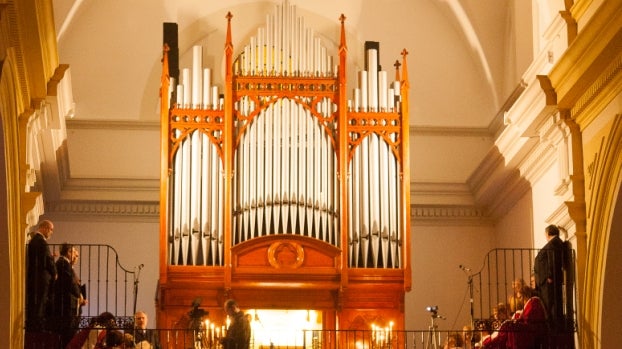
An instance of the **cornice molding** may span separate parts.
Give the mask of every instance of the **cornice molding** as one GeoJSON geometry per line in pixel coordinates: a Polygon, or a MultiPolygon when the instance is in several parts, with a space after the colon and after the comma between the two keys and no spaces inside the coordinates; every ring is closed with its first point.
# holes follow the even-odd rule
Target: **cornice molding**
{"type": "Polygon", "coordinates": [[[91,220],[137,221],[158,223],[159,219],[159,202],[141,202],[119,201],[83,201],[64,200],[56,202],[46,203],[46,216],[56,220],[91,220]]]}
{"type": "Polygon", "coordinates": [[[559,109],[572,109],[587,89],[599,76],[593,73],[605,70],[613,58],[619,55],[622,44],[622,2],[618,1],[604,1],[589,21],[589,25],[585,25],[549,74],[550,79],[557,94],[559,109]]]}
{"type": "Polygon", "coordinates": [[[452,137],[456,136],[469,137],[491,137],[492,133],[488,127],[477,128],[465,127],[447,127],[425,126],[410,126],[409,131],[411,136],[416,135],[423,135],[445,137],[452,137]]]}
{"type": "Polygon", "coordinates": [[[66,125],[67,129],[86,129],[109,130],[123,129],[124,130],[145,130],[160,131],[160,121],[132,121],[110,120],[84,120],[72,119],[66,121],[66,125]]]}
{"type": "Polygon", "coordinates": [[[486,210],[472,206],[452,206],[432,205],[428,206],[416,205],[411,205],[411,226],[429,225],[442,226],[446,226],[467,225],[471,226],[478,225],[492,225],[494,221],[486,212],[486,210]]]}
{"type": "MultiPolygon", "coordinates": [[[[113,221],[157,223],[159,219],[159,202],[153,201],[134,202],[128,201],[93,201],[64,200],[56,202],[46,203],[46,217],[59,221],[67,220],[76,221],[84,220],[93,221],[113,221]]],[[[491,225],[494,221],[491,216],[487,214],[486,210],[472,205],[422,205],[416,204],[411,206],[411,212],[410,221],[411,225],[481,225],[491,225]]]]}
{"type": "Polygon", "coordinates": [[[102,178],[73,178],[66,180],[63,184],[63,189],[61,193],[61,201],[67,200],[94,201],[138,202],[159,200],[159,179],[102,178]]]}
{"type": "Polygon", "coordinates": [[[570,111],[572,117],[580,125],[582,129],[591,123],[619,92],[622,85],[622,50],[620,54],[612,60],[611,64],[601,73],[591,86],[588,87],[577,101],[570,111]]]}

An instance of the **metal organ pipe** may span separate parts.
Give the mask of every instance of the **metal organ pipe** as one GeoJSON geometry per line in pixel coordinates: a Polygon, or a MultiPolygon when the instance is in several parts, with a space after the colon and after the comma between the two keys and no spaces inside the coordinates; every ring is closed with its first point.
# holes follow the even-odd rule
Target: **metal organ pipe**
{"type": "MultiPolygon", "coordinates": [[[[358,143],[349,168],[350,179],[348,188],[352,192],[348,194],[350,224],[348,232],[351,252],[350,265],[355,267],[398,268],[401,262],[399,247],[401,243],[399,220],[400,197],[399,164],[388,142],[395,144],[397,137],[395,133],[388,133],[388,139],[373,131],[368,133],[350,133],[351,140],[358,143]]],[[[377,43],[366,43],[366,68],[358,73],[358,85],[353,90],[353,101],[349,102],[354,113],[381,113],[377,116],[357,118],[357,123],[364,123],[369,127],[396,126],[394,119],[384,117],[382,113],[399,113],[400,81],[387,82],[387,72],[379,69],[377,43]]]]}
{"type": "Polygon", "coordinates": [[[202,90],[203,86],[202,79],[202,46],[196,45],[193,48],[192,76],[192,96],[191,100],[192,104],[192,108],[196,109],[200,109],[202,106],[202,90]]]}

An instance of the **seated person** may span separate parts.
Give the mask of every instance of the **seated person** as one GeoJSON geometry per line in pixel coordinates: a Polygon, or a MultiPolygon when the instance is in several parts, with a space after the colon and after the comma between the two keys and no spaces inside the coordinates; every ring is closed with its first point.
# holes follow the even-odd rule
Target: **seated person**
{"type": "Polygon", "coordinates": [[[522,311],[518,311],[512,324],[512,330],[509,336],[508,341],[512,348],[523,349],[538,347],[546,343],[547,325],[547,318],[546,311],[540,298],[534,295],[530,286],[524,286],[521,292],[525,296],[527,300],[522,311]]]}
{"type": "Polygon", "coordinates": [[[493,325],[493,329],[498,329],[504,321],[510,318],[509,316],[507,307],[505,303],[498,303],[497,306],[493,307],[492,311],[493,325]]]}
{"type": "Polygon", "coordinates": [[[494,330],[493,331],[492,323],[490,322],[483,322],[480,327],[481,333],[481,338],[479,342],[474,346],[477,348],[482,348],[485,343],[488,344],[491,339],[492,334],[494,330]]]}
{"type": "Polygon", "coordinates": [[[106,334],[103,346],[101,347],[102,349],[106,348],[115,349],[131,349],[136,348],[132,336],[128,334],[124,334],[118,330],[109,330],[106,334]]]}
{"type": "Polygon", "coordinates": [[[508,302],[510,314],[514,314],[517,310],[522,310],[525,302],[527,298],[520,292],[525,286],[525,281],[521,278],[517,278],[512,282],[512,286],[513,294],[508,297],[508,302]]]}
{"type": "Polygon", "coordinates": [[[476,347],[476,342],[477,344],[480,340],[480,333],[478,332],[473,331],[473,330],[470,325],[466,325],[463,327],[462,334],[461,332],[463,343],[464,343],[463,348],[467,349],[471,349],[476,347]]]}
{"type": "Polygon", "coordinates": [[[451,332],[453,333],[449,333],[444,346],[443,349],[463,348],[463,342],[461,334],[456,332],[451,332]]]}
{"type": "Polygon", "coordinates": [[[104,344],[107,333],[116,327],[116,318],[111,312],[104,312],[92,320],[88,327],[82,329],[76,333],[66,347],[66,349],[91,349],[104,347],[104,344]]]}
{"type": "Polygon", "coordinates": [[[493,307],[492,316],[494,320],[492,326],[494,331],[482,339],[482,348],[502,349],[507,348],[506,343],[507,342],[509,326],[510,326],[509,321],[508,309],[505,303],[499,303],[497,306],[493,307]]]}
{"type": "Polygon", "coordinates": [[[509,330],[510,332],[510,324],[511,320],[505,320],[496,330],[482,339],[481,348],[486,349],[504,349],[509,348],[507,345],[509,330]]]}
{"type": "Polygon", "coordinates": [[[546,311],[540,299],[532,294],[532,289],[528,286],[524,286],[521,292],[527,300],[522,311],[517,311],[512,319],[503,322],[495,337],[492,336],[486,343],[482,343],[485,349],[493,348],[498,349],[506,348],[519,349],[539,348],[546,343],[547,324],[546,319],[546,311]]]}
{"type": "Polygon", "coordinates": [[[130,334],[133,336],[136,348],[143,349],[160,349],[161,347],[159,342],[158,335],[156,331],[152,329],[147,329],[148,319],[146,313],[142,311],[137,311],[134,317],[134,328],[130,334]]]}

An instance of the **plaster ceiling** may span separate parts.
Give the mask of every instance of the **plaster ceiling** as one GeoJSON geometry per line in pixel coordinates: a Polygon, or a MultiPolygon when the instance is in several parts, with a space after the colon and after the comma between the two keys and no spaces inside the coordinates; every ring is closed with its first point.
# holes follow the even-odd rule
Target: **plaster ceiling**
{"type": "MultiPolygon", "coordinates": [[[[379,41],[381,45],[381,64],[387,68],[392,66],[402,49],[407,49],[411,84],[411,125],[454,127],[487,127],[509,93],[504,86],[504,54],[507,25],[508,0],[430,0],[336,1],[331,0],[299,1],[290,1],[296,5],[308,24],[327,39],[338,43],[339,15],[345,14],[350,59],[354,65],[350,73],[361,67],[362,43],[367,40],[379,41]]],[[[264,1],[232,0],[224,2],[189,0],[180,1],[162,0],[109,0],[105,1],[83,0],[56,0],[54,4],[60,62],[70,64],[76,104],[76,120],[133,120],[158,121],[157,110],[163,22],[175,22],[179,24],[180,54],[183,65],[184,54],[195,44],[206,45],[213,57],[222,55],[222,36],[227,27],[224,15],[228,10],[233,13],[232,27],[234,48],[243,46],[258,27],[265,23],[265,14],[279,1],[264,1]]]]}

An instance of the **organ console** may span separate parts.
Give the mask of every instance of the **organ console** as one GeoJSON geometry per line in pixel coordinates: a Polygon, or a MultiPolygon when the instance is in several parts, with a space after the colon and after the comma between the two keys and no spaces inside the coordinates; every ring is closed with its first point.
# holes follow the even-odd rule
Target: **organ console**
{"type": "Polygon", "coordinates": [[[341,34],[338,51],[332,53],[287,0],[266,15],[266,23],[235,58],[231,37],[232,14],[227,15],[224,86],[218,86],[213,80],[213,67],[203,67],[203,47],[192,47],[192,68],[181,68],[181,78],[168,73],[169,48],[165,44],[161,85],[161,120],[160,277],[157,296],[158,328],[172,328],[194,298],[201,297],[213,323],[224,322],[223,303],[227,298],[235,298],[243,309],[312,309],[321,311],[324,329],[369,329],[372,323],[397,330],[404,328],[404,294],[411,289],[408,137],[409,133],[407,51],[402,51],[402,64],[397,63],[394,82],[379,64],[379,43],[366,42],[365,69],[357,73],[356,88],[347,89],[346,68],[345,16],[340,16],[341,34]]]}

